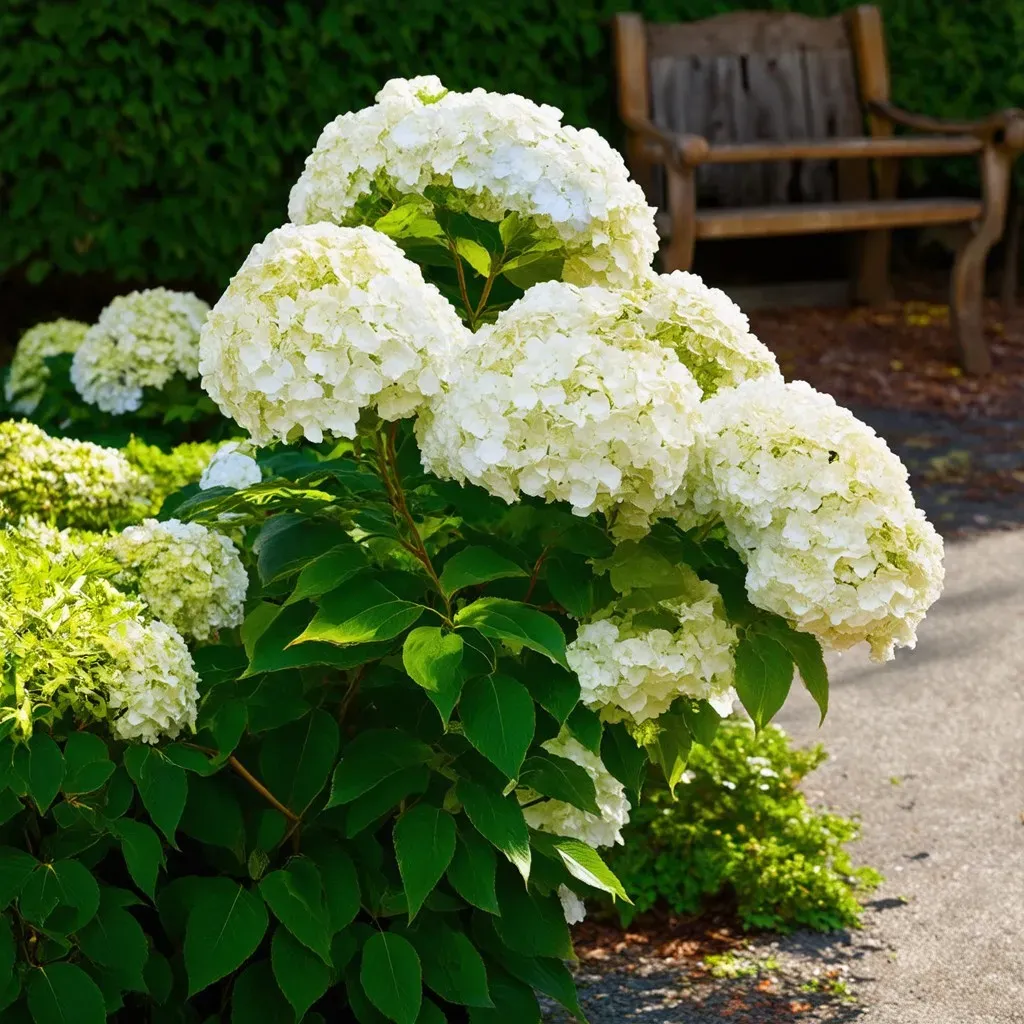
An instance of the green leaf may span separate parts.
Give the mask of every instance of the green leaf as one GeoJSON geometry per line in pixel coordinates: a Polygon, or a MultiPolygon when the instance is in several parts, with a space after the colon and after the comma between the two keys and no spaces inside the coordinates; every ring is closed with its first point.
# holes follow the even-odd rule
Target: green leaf
{"type": "Polygon", "coordinates": [[[360,971],[360,979],[364,992],[372,1004],[386,1017],[397,1024],[416,1024],[422,1000],[422,977],[420,960],[413,946],[401,936],[386,932],[378,932],[371,936],[363,947],[360,971]]]}
{"type": "Polygon", "coordinates": [[[334,773],[331,792],[327,808],[350,802],[400,770],[426,762],[433,756],[430,747],[414,737],[397,729],[372,729],[362,732],[344,748],[341,759],[334,773]]]}
{"type": "Polygon", "coordinates": [[[469,903],[491,914],[499,914],[499,909],[495,889],[496,867],[497,863],[494,849],[480,833],[471,828],[459,827],[456,848],[447,872],[448,881],[459,895],[469,903]]]}
{"type": "Polygon", "coordinates": [[[73,731],[68,738],[63,751],[65,767],[62,789],[65,794],[82,794],[94,792],[104,784],[115,769],[114,763],[110,760],[107,747],[103,740],[89,732],[73,731]]]}
{"type": "Polygon", "coordinates": [[[41,864],[25,883],[19,899],[19,912],[27,919],[37,925],[62,934],[69,934],[79,929],[93,918],[100,906],[100,892],[98,884],[88,869],[78,860],[64,859],[48,864],[41,864]]]}
{"type": "Polygon", "coordinates": [[[527,826],[521,809],[513,795],[505,796],[463,778],[456,784],[456,794],[472,824],[482,836],[503,853],[519,871],[524,880],[529,878],[531,855],[527,826]]]}
{"type": "Polygon", "coordinates": [[[661,768],[670,791],[674,795],[675,789],[685,771],[692,741],[685,718],[677,711],[671,710],[658,717],[655,721],[645,724],[653,734],[645,738],[645,747],[652,762],[661,768]]]}
{"type": "Polygon", "coordinates": [[[603,736],[603,724],[598,714],[588,707],[579,704],[573,710],[566,720],[566,726],[575,738],[593,753],[600,754],[603,736]]]}
{"type": "Polygon", "coordinates": [[[138,992],[147,992],[143,972],[149,953],[146,935],[136,919],[126,910],[112,901],[104,900],[96,916],[83,928],[78,931],[77,940],[82,952],[92,961],[112,970],[123,987],[138,992]]]}
{"type": "MultiPolygon", "coordinates": [[[[16,949],[13,931],[13,915],[0,915],[0,993],[4,992],[11,984],[14,977],[14,966],[16,955],[16,949]]],[[[2,997],[0,997],[0,1005],[2,1003],[2,997]]]]}
{"type": "Polygon", "coordinates": [[[587,885],[605,892],[627,903],[632,903],[621,882],[593,848],[578,840],[566,837],[539,834],[534,837],[535,845],[549,853],[556,854],[575,878],[587,885]]]}
{"type": "Polygon", "coordinates": [[[286,1022],[291,1020],[291,1008],[275,982],[274,974],[268,961],[263,959],[250,965],[239,975],[232,988],[231,1024],[254,1024],[258,1022],[286,1022]]]}
{"type": "Polygon", "coordinates": [[[339,746],[339,729],[334,717],[322,709],[316,709],[303,718],[271,733],[264,741],[260,757],[261,777],[273,794],[295,813],[299,815],[324,787],[335,761],[339,746]]]}
{"type": "Polygon", "coordinates": [[[300,1021],[311,1006],[325,994],[331,982],[331,971],[324,963],[286,929],[279,927],[274,932],[271,949],[271,958],[273,973],[278,985],[294,1011],[296,1021],[300,1021]]]}
{"type": "Polygon", "coordinates": [[[408,634],[403,645],[403,665],[410,678],[424,689],[442,717],[442,723],[446,726],[461,692],[464,679],[462,668],[464,649],[463,638],[457,633],[445,633],[440,627],[417,627],[408,634]]]}
{"type": "Polygon", "coordinates": [[[554,552],[545,563],[545,578],[552,596],[571,616],[578,620],[585,620],[593,610],[595,599],[593,572],[585,558],[568,552],[554,552]]]}
{"type": "Polygon", "coordinates": [[[489,991],[494,1002],[494,1008],[471,1008],[469,1014],[469,1024],[540,1024],[542,1018],[536,996],[531,988],[497,969],[493,968],[488,974],[489,991]]]}
{"type": "Polygon", "coordinates": [[[184,960],[188,978],[188,993],[190,997],[237,969],[253,954],[260,944],[268,926],[267,910],[260,898],[227,877],[195,879],[191,889],[192,905],[187,918],[184,948],[184,960]]]}
{"type": "Polygon", "coordinates": [[[593,779],[583,767],[568,759],[548,753],[530,756],[523,765],[519,778],[519,785],[532,790],[541,795],[568,803],[589,813],[600,816],[600,810],[596,801],[596,790],[593,779]]]}
{"type": "Polygon", "coordinates": [[[320,873],[331,930],[336,933],[347,927],[355,918],[360,908],[360,890],[358,876],[351,858],[333,840],[322,848],[315,848],[309,853],[320,873]]]}
{"type": "Polygon", "coordinates": [[[326,964],[330,964],[330,943],[332,930],[320,875],[312,861],[304,857],[293,857],[283,869],[270,872],[259,882],[259,891],[275,916],[296,938],[319,956],[326,964]]]}
{"type": "Polygon", "coordinates": [[[472,546],[463,549],[451,557],[445,564],[440,576],[441,589],[447,597],[464,588],[482,584],[499,578],[524,577],[528,574],[514,563],[488,548],[480,546],[472,546]]]}
{"type": "Polygon", "coordinates": [[[580,684],[575,674],[550,663],[535,661],[525,675],[525,682],[535,701],[549,713],[561,727],[580,701],[580,684]]]}
{"type": "Polygon", "coordinates": [[[460,610],[456,616],[456,624],[474,628],[487,637],[503,641],[516,647],[525,646],[542,654],[566,668],[564,634],[556,621],[543,613],[522,603],[498,598],[481,598],[460,610]]]}
{"type": "Polygon", "coordinates": [[[766,635],[748,632],[739,643],[736,652],[735,688],[740,699],[758,730],[763,728],[781,708],[787,697],[792,683],[794,662],[789,652],[776,640],[766,635]]]}
{"type": "Polygon", "coordinates": [[[30,854],[17,848],[4,846],[0,848],[0,910],[5,909],[18,896],[27,880],[33,873],[40,862],[30,854]]]}
{"type": "Polygon", "coordinates": [[[527,956],[547,956],[568,959],[573,957],[572,943],[560,901],[556,895],[543,896],[531,889],[524,888],[520,880],[507,871],[498,871],[497,894],[501,912],[499,917],[493,919],[493,925],[500,938],[514,951],[527,956]]]}
{"type": "Polygon", "coordinates": [[[829,680],[821,646],[817,638],[810,634],[793,629],[785,620],[775,618],[758,624],[758,628],[766,632],[784,647],[795,663],[803,683],[820,710],[820,722],[823,722],[827,714],[829,702],[829,680]]]}
{"type": "Polygon", "coordinates": [[[106,1007],[102,992],[85,971],[70,963],[58,962],[44,965],[32,970],[27,985],[28,1006],[35,1024],[103,1024],[107,1019],[106,1007]]]}
{"type": "Polygon", "coordinates": [[[45,813],[60,789],[65,770],[64,759],[60,749],[51,737],[44,732],[37,731],[32,735],[27,744],[21,744],[16,747],[14,758],[15,769],[27,786],[29,794],[35,802],[41,814],[45,813]]]}
{"type": "Polygon", "coordinates": [[[468,680],[464,686],[459,706],[461,719],[465,734],[475,748],[511,779],[517,778],[527,751],[532,742],[536,725],[533,700],[525,687],[510,677],[502,675],[491,675],[468,680]]]}
{"type": "Polygon", "coordinates": [[[147,990],[158,1005],[164,1005],[170,997],[174,983],[174,979],[171,966],[166,957],[153,949],[149,954],[144,970],[144,979],[147,990]]]}
{"type": "Polygon", "coordinates": [[[323,642],[341,646],[389,640],[397,636],[416,622],[425,610],[423,606],[402,600],[375,581],[368,581],[356,587],[344,587],[324,596],[320,602],[319,610],[306,628],[291,644],[298,645],[308,642],[323,642]]]}
{"type": "Polygon", "coordinates": [[[710,746],[716,735],[722,718],[706,700],[692,700],[685,697],[677,700],[676,707],[683,718],[688,730],[695,741],[705,746],[710,746]]]}
{"type": "Polygon", "coordinates": [[[165,862],[162,844],[156,832],[145,824],[125,817],[112,826],[112,833],[120,840],[123,854],[129,874],[135,883],[151,900],[155,899],[155,887],[159,871],[165,862]]]}
{"type": "Polygon", "coordinates": [[[272,517],[261,530],[254,545],[257,555],[257,568],[261,581],[266,585],[297,572],[309,562],[336,547],[351,542],[341,525],[337,523],[311,519],[302,515],[286,513],[272,517]]]}
{"type": "Polygon", "coordinates": [[[255,645],[260,638],[272,625],[281,614],[282,606],[269,602],[263,601],[254,606],[245,617],[240,628],[240,632],[244,650],[248,658],[252,658],[255,645]]]}
{"type": "Polygon", "coordinates": [[[489,1007],[493,1005],[488,989],[486,968],[483,960],[466,935],[449,927],[439,920],[434,919],[407,934],[421,959],[424,984],[447,1002],[464,1006],[489,1007]]]}
{"type": "Polygon", "coordinates": [[[420,1013],[415,1024],[448,1024],[448,1019],[442,1011],[428,998],[424,997],[420,1013]]]}
{"type": "Polygon", "coordinates": [[[424,793],[429,785],[431,773],[423,764],[402,770],[392,775],[352,802],[348,807],[345,819],[345,832],[348,839],[356,836],[364,829],[398,806],[401,801],[412,795],[424,793]]]}
{"type": "Polygon", "coordinates": [[[164,834],[170,843],[175,846],[175,832],[186,802],[188,783],[185,771],[165,758],[161,752],[148,746],[137,745],[127,748],[124,757],[124,766],[135,783],[143,803],[154,823],[164,834]]]}
{"type": "Polygon", "coordinates": [[[442,809],[420,802],[400,816],[394,825],[394,845],[397,862],[407,900],[410,921],[416,916],[424,901],[444,874],[453,857],[456,841],[456,827],[453,817],[442,809]]]}
{"type": "Polygon", "coordinates": [[[315,599],[341,586],[369,565],[366,556],[359,546],[351,543],[334,548],[305,565],[297,578],[295,587],[285,604],[287,606],[302,600],[315,599]]]}
{"type": "Polygon", "coordinates": [[[600,757],[606,768],[625,788],[631,805],[635,807],[639,803],[640,795],[646,775],[648,759],[645,749],[635,741],[623,724],[619,723],[605,727],[600,752],[600,757]]]}
{"type": "Polygon", "coordinates": [[[194,779],[191,783],[185,808],[178,829],[201,842],[231,851],[239,863],[245,858],[245,824],[241,807],[229,776],[218,776],[204,779],[194,779]]]}
{"type": "Polygon", "coordinates": [[[459,238],[455,242],[457,251],[460,257],[468,263],[479,276],[486,277],[490,274],[491,267],[491,255],[483,245],[471,239],[459,238]]]}
{"type": "Polygon", "coordinates": [[[9,789],[0,791],[0,825],[4,825],[18,814],[25,810],[26,806],[13,791],[9,789]]]}

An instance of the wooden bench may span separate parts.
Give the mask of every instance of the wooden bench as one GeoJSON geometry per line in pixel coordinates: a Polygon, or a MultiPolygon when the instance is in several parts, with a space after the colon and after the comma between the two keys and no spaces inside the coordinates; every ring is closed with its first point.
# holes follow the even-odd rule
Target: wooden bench
{"type": "Polygon", "coordinates": [[[971,226],[953,264],[950,317],[965,370],[981,374],[992,368],[983,334],[982,307],[986,254],[1003,233],[1013,160],[1024,145],[1024,111],[1008,110],[975,122],[952,122],[908,113],[892,104],[882,20],[878,7],[863,5],[828,19],[789,13],[736,12],[686,24],[648,24],[635,12],[614,17],[619,110],[627,132],[627,158],[633,173],[659,210],[663,269],[690,269],[696,240],[832,232],[860,231],[851,283],[851,299],[875,305],[889,298],[890,233],[893,228],[961,224],[971,226]],[[896,193],[898,161],[903,158],[972,156],[980,162],[981,198],[898,199],[896,193]]]}

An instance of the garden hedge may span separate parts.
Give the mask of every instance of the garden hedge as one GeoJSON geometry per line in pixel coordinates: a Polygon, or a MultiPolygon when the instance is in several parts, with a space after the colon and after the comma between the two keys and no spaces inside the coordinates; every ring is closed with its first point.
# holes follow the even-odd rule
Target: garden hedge
{"type": "MultiPolygon", "coordinates": [[[[630,0],[475,0],[470,4],[441,0],[333,0],[282,2],[167,0],[6,0],[0,15],[0,276],[37,283],[53,271],[143,282],[193,281],[216,295],[253,241],[283,219],[287,193],[323,125],[340,112],[365,105],[388,77],[434,72],[454,89],[476,86],[518,92],[565,109],[567,121],[617,136],[606,18],[630,0]]],[[[891,47],[897,100],[911,107],[948,116],[974,115],[1024,99],[1024,6],[1016,0],[891,0],[883,4],[891,47]]],[[[682,20],[738,7],[776,7],[824,15],[843,8],[849,0],[647,0],[637,4],[651,19],[682,20]]]]}

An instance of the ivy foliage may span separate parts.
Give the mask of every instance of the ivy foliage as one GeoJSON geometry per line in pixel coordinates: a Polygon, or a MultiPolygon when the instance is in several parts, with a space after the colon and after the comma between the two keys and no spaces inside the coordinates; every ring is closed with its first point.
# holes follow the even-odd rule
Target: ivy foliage
{"type": "MultiPolygon", "coordinates": [[[[521,93],[562,108],[570,124],[589,124],[612,139],[617,135],[607,18],[630,5],[655,21],[695,19],[732,9],[771,8],[828,16],[850,6],[845,0],[652,0],[626,4],[605,0],[479,0],[473,5],[395,0],[328,0],[315,4],[227,0],[205,5],[191,0],[68,2],[61,0],[8,0],[0,11],[0,158],[0,272],[24,272],[33,283],[55,270],[72,274],[103,273],[122,280],[205,282],[212,294],[226,282],[256,238],[282,221],[289,189],[323,126],[341,112],[362,107],[390,77],[435,73],[452,89],[484,88],[521,93]]],[[[883,0],[897,102],[936,116],[976,116],[1023,101],[1024,10],[1013,0],[969,4],[958,0],[883,0]]],[[[970,161],[929,164],[930,181],[951,173],[974,174],[970,161]]]]}

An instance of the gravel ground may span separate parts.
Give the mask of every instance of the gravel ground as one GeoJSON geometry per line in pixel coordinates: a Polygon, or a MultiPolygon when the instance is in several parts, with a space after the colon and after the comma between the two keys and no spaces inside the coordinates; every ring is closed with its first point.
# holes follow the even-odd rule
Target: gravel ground
{"type": "MultiPolygon", "coordinates": [[[[819,731],[814,706],[801,696],[784,709],[782,723],[798,742],[822,741],[833,756],[807,783],[812,801],[862,815],[864,836],[855,854],[887,876],[858,933],[823,936],[804,934],[738,947],[724,970],[733,977],[714,977],[695,950],[630,936],[580,960],[581,1002],[592,1024],[640,1021],[650,1024],[771,1024],[789,1021],[857,1021],[866,1024],[1024,1024],[1024,531],[987,534],[948,546],[946,592],[922,628],[918,650],[901,652],[894,664],[878,667],[856,652],[834,660],[832,710],[819,731]]],[[[549,1021],[569,1020],[552,1009],[549,1021]]]]}

